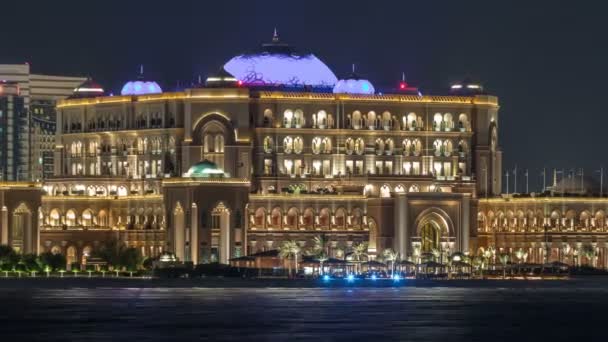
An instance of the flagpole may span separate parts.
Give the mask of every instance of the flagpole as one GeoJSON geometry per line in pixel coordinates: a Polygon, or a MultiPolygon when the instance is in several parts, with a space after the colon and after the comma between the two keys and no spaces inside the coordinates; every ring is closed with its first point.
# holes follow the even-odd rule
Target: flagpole
{"type": "Polygon", "coordinates": [[[526,187],[526,194],[530,193],[529,192],[529,178],[528,169],[525,170],[526,187]]]}
{"type": "Polygon", "coordinates": [[[506,174],[506,189],[507,193],[506,193],[508,196],[509,192],[509,173],[507,169],[506,174]]]}
{"type": "Polygon", "coordinates": [[[517,165],[515,165],[514,172],[514,192],[512,193],[516,194],[517,192],[517,165]]]}
{"type": "Polygon", "coordinates": [[[585,169],[581,168],[581,191],[584,192],[584,170],[585,169]]]}
{"type": "Polygon", "coordinates": [[[543,185],[542,192],[543,194],[546,190],[546,169],[544,166],[543,171],[543,185]]]}

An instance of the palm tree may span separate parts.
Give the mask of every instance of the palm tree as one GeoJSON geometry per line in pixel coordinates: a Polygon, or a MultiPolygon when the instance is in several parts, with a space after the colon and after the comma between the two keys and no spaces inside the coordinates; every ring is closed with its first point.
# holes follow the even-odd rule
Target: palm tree
{"type": "Polygon", "coordinates": [[[524,258],[526,254],[522,248],[519,248],[515,253],[516,258],[517,258],[519,263],[521,263],[524,258]]]}
{"type": "Polygon", "coordinates": [[[326,235],[327,234],[318,234],[320,235],[316,235],[313,239],[313,251],[317,254],[324,253],[329,256],[329,241],[326,235]]]}
{"type": "MultiPolygon", "coordinates": [[[[290,240],[292,241],[284,241],[282,245],[279,248],[279,253],[282,258],[289,259],[294,258],[295,262],[295,269],[296,275],[298,270],[298,255],[301,250],[300,246],[298,245],[296,241],[290,240]]],[[[291,276],[291,264],[289,261],[288,266],[288,271],[291,276]]]]}
{"type": "Polygon", "coordinates": [[[593,267],[595,255],[596,253],[595,248],[590,244],[584,244],[581,248],[580,253],[581,255],[587,258],[587,263],[591,262],[591,265],[588,265],[593,267]]]}
{"type": "Polygon", "coordinates": [[[432,248],[431,251],[431,253],[435,259],[436,262],[440,262],[441,251],[440,250],[436,248],[432,248]]]}
{"type": "Polygon", "coordinates": [[[320,274],[324,273],[323,272],[323,264],[329,257],[329,241],[326,234],[318,234],[313,239],[313,243],[312,254],[319,260],[320,266],[320,274]]]}
{"type": "Polygon", "coordinates": [[[386,259],[384,260],[391,261],[391,276],[395,275],[394,274],[395,262],[396,261],[398,257],[398,253],[394,251],[390,248],[383,250],[383,254],[385,258],[386,259]]]}
{"type": "Polygon", "coordinates": [[[499,256],[499,260],[501,263],[503,267],[503,279],[507,278],[506,277],[506,267],[508,263],[510,258],[509,254],[505,253],[501,253],[499,256]]]}
{"type": "Polygon", "coordinates": [[[486,251],[486,258],[488,258],[488,260],[491,256],[492,260],[492,263],[496,263],[496,253],[497,251],[495,247],[490,245],[486,251]]]}
{"type": "Polygon", "coordinates": [[[479,270],[481,278],[483,278],[483,270],[485,263],[484,257],[483,255],[480,255],[473,257],[473,265],[479,270]]]}
{"type": "Polygon", "coordinates": [[[360,262],[362,257],[367,256],[367,253],[368,245],[366,242],[362,242],[353,247],[352,255],[353,259],[354,260],[358,262],[357,265],[357,269],[358,267],[357,273],[360,273],[360,262]]]}

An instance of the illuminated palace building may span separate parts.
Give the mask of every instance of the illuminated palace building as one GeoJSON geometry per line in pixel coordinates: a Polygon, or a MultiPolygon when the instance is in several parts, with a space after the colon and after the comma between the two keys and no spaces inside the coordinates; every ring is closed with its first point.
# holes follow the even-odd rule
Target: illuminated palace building
{"type": "MultiPolygon", "coordinates": [[[[58,102],[54,176],[44,183],[40,209],[13,201],[2,208],[2,242],[17,243],[26,252],[54,251],[66,254],[70,262],[83,260],[108,239],[117,238],[141,250],[144,256],[154,256],[168,249],[180,259],[197,263],[217,261],[227,263],[230,258],[276,249],[286,240],[296,241],[305,249],[313,246],[313,237],[323,233],[329,238],[331,255],[366,241],[370,258],[391,247],[405,259],[438,249],[446,255],[456,252],[472,252],[492,244],[512,252],[521,247],[529,252],[529,260],[541,261],[548,250],[552,260],[574,254],[583,244],[590,243],[599,251],[595,262],[604,265],[607,201],[596,198],[525,197],[512,199],[500,197],[502,156],[498,143],[499,114],[498,98],[484,93],[480,85],[465,82],[452,85],[446,95],[424,95],[403,81],[392,92],[378,93],[371,82],[354,74],[340,79],[313,54],[300,54],[274,36],[271,43],[263,45],[259,51],[236,56],[206,82],[181,91],[163,92],[158,84],[141,76],[123,86],[121,96],[105,96],[103,88],[91,80],[76,88],[73,97],[58,102]]],[[[20,187],[7,185],[5,194],[24,192],[20,187]]]]}

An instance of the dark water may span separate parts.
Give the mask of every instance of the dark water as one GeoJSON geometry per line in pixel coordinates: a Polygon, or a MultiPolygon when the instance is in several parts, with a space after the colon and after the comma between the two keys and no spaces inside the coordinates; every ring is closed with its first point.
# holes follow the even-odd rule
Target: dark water
{"type": "Polygon", "coordinates": [[[608,280],[555,283],[496,282],[492,285],[455,286],[391,287],[274,288],[270,287],[248,288],[229,287],[199,288],[174,287],[159,285],[141,287],[138,281],[100,284],[69,282],[48,286],[42,282],[7,281],[0,279],[0,341],[150,341],[202,340],[219,341],[290,341],[303,340],[328,341],[571,341],[582,338],[586,341],[605,341],[608,336],[608,280]]]}

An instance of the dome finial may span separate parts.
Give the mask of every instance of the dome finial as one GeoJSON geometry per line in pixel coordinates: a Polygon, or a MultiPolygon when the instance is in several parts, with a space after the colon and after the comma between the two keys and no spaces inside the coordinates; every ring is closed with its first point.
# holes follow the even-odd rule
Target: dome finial
{"type": "Polygon", "coordinates": [[[353,63],[352,66],[352,72],[354,75],[355,71],[355,63],[353,63]]]}
{"type": "Polygon", "coordinates": [[[139,72],[142,77],[144,73],[144,68],[143,64],[140,64],[140,70],[139,72]]]}
{"type": "Polygon", "coordinates": [[[275,43],[279,42],[279,38],[277,30],[277,29],[275,26],[272,40],[273,43],[275,43]]]}

